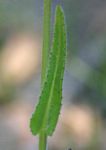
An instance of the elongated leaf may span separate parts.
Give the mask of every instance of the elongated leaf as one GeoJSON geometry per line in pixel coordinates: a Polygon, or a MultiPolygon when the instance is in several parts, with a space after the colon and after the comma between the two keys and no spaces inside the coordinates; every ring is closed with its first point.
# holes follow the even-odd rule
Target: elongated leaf
{"type": "Polygon", "coordinates": [[[47,75],[44,84],[42,88],[41,95],[39,99],[39,102],[34,113],[33,113],[30,124],[31,130],[34,135],[35,135],[41,132],[41,131],[45,131],[47,135],[52,135],[52,134],[55,129],[60,111],[61,106],[62,94],[62,84],[63,80],[65,63],[66,49],[66,35],[64,18],[64,14],[60,6],[57,6],[56,11],[55,20],[54,35],[52,47],[49,58],[49,64],[47,70],[47,75]]]}

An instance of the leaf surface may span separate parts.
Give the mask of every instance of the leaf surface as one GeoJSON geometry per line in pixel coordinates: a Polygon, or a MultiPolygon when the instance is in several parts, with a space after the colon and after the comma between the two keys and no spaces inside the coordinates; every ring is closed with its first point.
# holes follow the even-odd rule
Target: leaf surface
{"type": "Polygon", "coordinates": [[[62,9],[61,6],[57,6],[56,11],[55,17],[54,34],[52,46],[49,57],[49,62],[47,70],[46,77],[44,83],[42,87],[41,94],[39,98],[39,102],[34,113],[33,113],[32,117],[30,121],[30,126],[32,133],[33,134],[35,135],[43,131],[48,135],[52,135],[52,134],[55,129],[59,115],[61,106],[62,94],[62,87],[64,72],[65,65],[66,47],[66,32],[65,27],[64,14],[62,9]]]}

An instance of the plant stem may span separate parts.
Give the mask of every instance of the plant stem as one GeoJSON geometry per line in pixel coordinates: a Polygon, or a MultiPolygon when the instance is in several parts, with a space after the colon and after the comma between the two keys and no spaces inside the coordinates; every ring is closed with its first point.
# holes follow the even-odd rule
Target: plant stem
{"type": "MultiPolygon", "coordinates": [[[[44,0],[44,11],[43,26],[43,42],[42,57],[42,65],[41,80],[41,84],[42,86],[45,79],[46,75],[46,70],[48,63],[48,58],[50,47],[50,28],[51,24],[50,26],[51,18],[51,0],[44,0]]],[[[41,131],[41,132],[39,136],[39,150],[46,150],[47,144],[47,136],[45,132],[46,131],[41,131]]]]}
{"type": "Polygon", "coordinates": [[[44,0],[44,11],[43,26],[43,42],[42,57],[42,66],[41,81],[42,85],[46,75],[46,70],[48,62],[48,58],[50,47],[50,28],[51,24],[50,26],[51,20],[51,1],[53,0],[44,0]]]}
{"type": "Polygon", "coordinates": [[[46,136],[45,132],[42,131],[40,134],[39,139],[39,150],[46,150],[47,144],[47,134],[46,136]]]}

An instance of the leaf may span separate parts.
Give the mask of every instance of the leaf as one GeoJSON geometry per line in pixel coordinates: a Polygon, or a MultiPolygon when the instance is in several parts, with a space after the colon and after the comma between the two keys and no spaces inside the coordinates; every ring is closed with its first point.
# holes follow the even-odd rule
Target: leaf
{"type": "Polygon", "coordinates": [[[33,113],[32,117],[30,121],[30,126],[32,133],[33,134],[35,135],[43,131],[48,135],[52,135],[52,134],[55,129],[58,119],[60,111],[61,106],[62,94],[62,87],[64,72],[65,65],[66,47],[66,35],[64,18],[64,14],[62,10],[61,6],[57,6],[56,11],[55,20],[54,35],[52,47],[49,57],[49,64],[47,70],[47,75],[42,88],[40,97],[39,98],[39,102],[34,113],[33,113]]]}

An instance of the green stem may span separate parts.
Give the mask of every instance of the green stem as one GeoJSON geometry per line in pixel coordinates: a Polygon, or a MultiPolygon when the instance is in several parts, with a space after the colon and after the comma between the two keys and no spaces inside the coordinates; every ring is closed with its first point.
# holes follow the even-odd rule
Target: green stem
{"type": "Polygon", "coordinates": [[[40,134],[39,139],[39,150],[46,150],[47,144],[47,137],[45,133],[45,132],[42,131],[40,134]]]}
{"type": "Polygon", "coordinates": [[[50,48],[50,28],[51,24],[50,26],[51,20],[51,1],[53,0],[44,0],[44,11],[43,26],[43,42],[42,57],[42,66],[41,81],[42,85],[46,75],[46,70],[48,62],[48,56],[50,48]]]}
{"type": "MultiPolygon", "coordinates": [[[[41,80],[41,84],[42,86],[46,76],[46,70],[48,63],[48,58],[50,47],[50,28],[51,24],[50,26],[51,20],[51,1],[53,0],[44,0],[44,11],[43,26],[43,42],[42,57],[42,65],[41,80]]],[[[47,136],[45,132],[46,131],[41,131],[40,135],[39,136],[39,150],[46,150],[47,144],[47,136]]]]}

